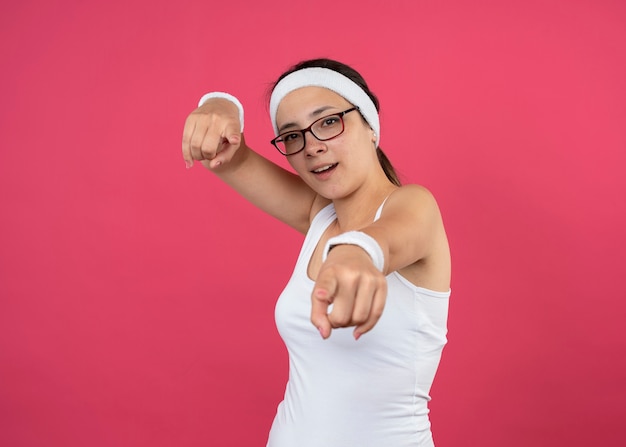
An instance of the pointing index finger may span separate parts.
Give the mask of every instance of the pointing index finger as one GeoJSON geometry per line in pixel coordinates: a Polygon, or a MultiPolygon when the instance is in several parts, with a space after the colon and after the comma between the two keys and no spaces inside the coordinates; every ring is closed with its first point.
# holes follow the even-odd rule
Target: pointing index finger
{"type": "Polygon", "coordinates": [[[328,315],[328,310],[335,292],[336,284],[334,280],[330,279],[320,279],[319,276],[312,294],[312,300],[311,321],[316,328],[318,328],[322,338],[326,339],[330,336],[332,328],[328,315]]]}

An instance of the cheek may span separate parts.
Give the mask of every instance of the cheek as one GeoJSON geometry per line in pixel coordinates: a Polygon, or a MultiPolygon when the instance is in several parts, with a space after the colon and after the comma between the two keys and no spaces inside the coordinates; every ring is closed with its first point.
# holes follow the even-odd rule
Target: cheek
{"type": "Polygon", "coordinates": [[[304,164],[302,160],[298,160],[298,158],[302,158],[297,156],[303,154],[295,154],[294,156],[288,157],[287,158],[289,164],[296,173],[301,176],[304,171],[304,164]]]}

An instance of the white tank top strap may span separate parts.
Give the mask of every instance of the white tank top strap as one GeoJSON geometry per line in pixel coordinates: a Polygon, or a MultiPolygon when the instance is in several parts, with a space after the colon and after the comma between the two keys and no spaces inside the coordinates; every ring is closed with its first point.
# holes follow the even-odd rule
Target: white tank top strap
{"type": "Polygon", "coordinates": [[[382,213],[383,208],[385,203],[389,197],[388,195],[383,201],[379,207],[376,213],[374,220],[375,221],[379,219],[382,213]]]}
{"type": "Polygon", "coordinates": [[[336,218],[336,214],[333,203],[330,203],[319,211],[314,217],[311,223],[310,228],[323,233],[326,229],[336,218]]]}

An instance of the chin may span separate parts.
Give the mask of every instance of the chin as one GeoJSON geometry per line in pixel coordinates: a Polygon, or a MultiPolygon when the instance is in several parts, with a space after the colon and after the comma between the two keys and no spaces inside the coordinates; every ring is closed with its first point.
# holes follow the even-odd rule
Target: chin
{"type": "Polygon", "coordinates": [[[331,201],[338,200],[345,198],[350,194],[344,190],[340,190],[336,188],[320,188],[316,190],[317,194],[326,199],[331,201]]]}

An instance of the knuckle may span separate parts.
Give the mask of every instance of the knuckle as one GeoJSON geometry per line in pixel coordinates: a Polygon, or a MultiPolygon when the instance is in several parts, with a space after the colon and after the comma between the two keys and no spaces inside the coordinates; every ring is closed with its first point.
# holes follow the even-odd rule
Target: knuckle
{"type": "Polygon", "coordinates": [[[351,321],[349,316],[345,314],[342,314],[336,315],[332,312],[328,317],[333,327],[344,327],[349,325],[351,321]]]}
{"type": "Polygon", "coordinates": [[[338,270],[337,275],[341,280],[351,285],[356,284],[359,280],[361,273],[357,270],[349,268],[346,268],[338,270]]]}
{"type": "Polygon", "coordinates": [[[358,309],[354,311],[352,320],[357,324],[361,324],[366,322],[369,318],[370,314],[369,310],[365,309],[358,309]]]}
{"type": "Polygon", "coordinates": [[[386,292],[387,288],[387,281],[385,277],[381,274],[377,279],[376,284],[377,282],[377,286],[383,291],[386,292]]]}
{"type": "Polygon", "coordinates": [[[360,279],[361,283],[365,286],[370,288],[374,288],[380,284],[379,278],[377,277],[378,276],[365,274],[360,279]]]}
{"type": "Polygon", "coordinates": [[[210,159],[214,158],[214,151],[205,146],[202,146],[200,152],[205,159],[210,159]]]}
{"type": "Polygon", "coordinates": [[[201,145],[202,141],[199,135],[195,134],[191,136],[189,141],[191,149],[199,149],[201,145]]]}

